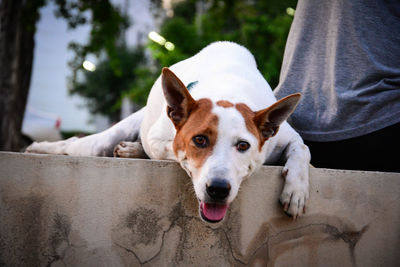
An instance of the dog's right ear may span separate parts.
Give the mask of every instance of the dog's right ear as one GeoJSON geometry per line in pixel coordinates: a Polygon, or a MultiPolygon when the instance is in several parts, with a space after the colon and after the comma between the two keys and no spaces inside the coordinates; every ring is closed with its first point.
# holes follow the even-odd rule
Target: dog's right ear
{"type": "Polygon", "coordinates": [[[269,138],[275,135],[279,129],[280,124],[284,122],[290,115],[295,109],[299,102],[301,97],[301,93],[295,93],[281,99],[268,108],[259,111],[255,113],[254,122],[258,128],[260,132],[261,136],[265,141],[269,138]]]}
{"type": "Polygon", "coordinates": [[[162,70],[162,87],[166,102],[167,102],[167,114],[177,129],[181,128],[188,118],[191,112],[196,105],[196,101],[192,97],[186,87],[180,80],[172,71],[165,67],[162,70]]]}

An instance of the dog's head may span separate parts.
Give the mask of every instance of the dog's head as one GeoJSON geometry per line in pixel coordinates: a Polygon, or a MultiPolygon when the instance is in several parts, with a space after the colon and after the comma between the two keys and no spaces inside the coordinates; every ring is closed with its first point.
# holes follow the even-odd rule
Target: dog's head
{"type": "Polygon", "coordinates": [[[167,67],[162,70],[162,86],[167,105],[167,114],[176,128],[176,134],[173,146],[175,154],[182,167],[188,172],[192,179],[196,195],[200,203],[200,213],[202,218],[209,222],[219,222],[224,218],[229,204],[233,201],[237,194],[242,180],[252,174],[255,169],[261,165],[265,159],[263,154],[263,147],[266,141],[277,133],[280,124],[293,112],[300,98],[300,94],[291,95],[262,110],[254,112],[246,104],[223,101],[213,102],[209,99],[203,98],[198,100],[194,100],[185,86],[167,67]]]}

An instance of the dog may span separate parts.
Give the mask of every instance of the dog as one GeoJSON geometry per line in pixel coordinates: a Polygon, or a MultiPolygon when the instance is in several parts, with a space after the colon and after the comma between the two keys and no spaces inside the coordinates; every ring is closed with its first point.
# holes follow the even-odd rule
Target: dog
{"type": "Polygon", "coordinates": [[[202,49],[199,53],[168,68],[163,68],[161,76],[157,79],[151,90],[145,107],[103,132],[80,138],[71,138],[64,141],[34,143],[25,150],[31,153],[41,153],[62,154],[78,156],[103,156],[140,157],[147,156],[152,159],[177,161],[192,179],[196,196],[199,202],[199,212],[202,219],[212,223],[220,222],[225,216],[229,206],[237,195],[241,183],[264,164],[274,164],[281,160],[285,163],[281,173],[286,179],[280,199],[284,211],[295,218],[305,212],[305,203],[309,196],[309,172],[310,152],[302,139],[286,121],[299,102],[301,94],[293,94],[277,101],[269,85],[258,70],[254,57],[246,48],[231,42],[216,42],[202,49]]]}

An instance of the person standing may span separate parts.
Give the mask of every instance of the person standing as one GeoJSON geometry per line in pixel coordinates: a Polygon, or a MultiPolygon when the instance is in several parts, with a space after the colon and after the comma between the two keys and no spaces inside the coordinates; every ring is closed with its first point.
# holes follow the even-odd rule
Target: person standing
{"type": "Polygon", "coordinates": [[[311,163],[316,167],[361,170],[400,172],[400,2],[396,0],[335,0],[331,1],[309,0],[299,0],[286,45],[279,84],[274,91],[277,99],[296,92],[302,92],[302,99],[297,108],[288,121],[301,136],[310,149],[312,157],[311,163]]]}

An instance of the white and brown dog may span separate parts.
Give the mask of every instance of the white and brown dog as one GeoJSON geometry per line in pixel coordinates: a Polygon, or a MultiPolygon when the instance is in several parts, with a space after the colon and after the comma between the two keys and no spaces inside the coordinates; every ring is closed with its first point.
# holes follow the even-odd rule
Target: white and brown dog
{"type": "Polygon", "coordinates": [[[285,121],[295,108],[300,98],[300,94],[294,94],[277,101],[274,96],[270,87],[258,70],[254,58],[250,52],[242,46],[229,42],[217,42],[208,46],[194,56],[162,70],[162,74],[152,87],[146,107],[135,113],[103,132],[82,138],[72,138],[64,141],[35,143],[27,148],[27,152],[60,154],[84,156],[109,156],[138,157],[143,150],[151,159],[166,159],[178,161],[192,179],[199,206],[201,217],[208,222],[217,222],[223,219],[230,203],[235,199],[242,181],[249,176],[263,164],[272,164],[280,160],[284,160],[283,176],[285,176],[285,184],[280,198],[284,211],[295,217],[304,212],[305,202],[309,194],[309,169],[310,153],[300,137],[285,121]]]}

